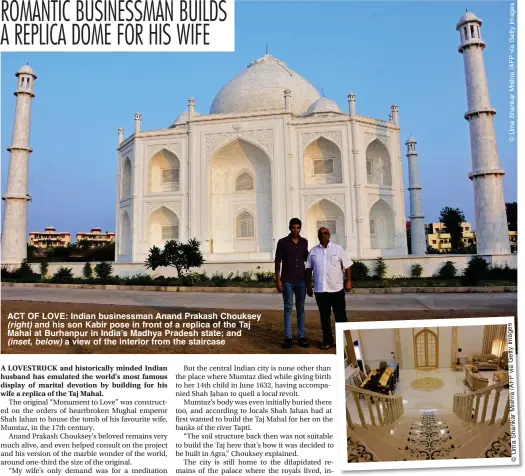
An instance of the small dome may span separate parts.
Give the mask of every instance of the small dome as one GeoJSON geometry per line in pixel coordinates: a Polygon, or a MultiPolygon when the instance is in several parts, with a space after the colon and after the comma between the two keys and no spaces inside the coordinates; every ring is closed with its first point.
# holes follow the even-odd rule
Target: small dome
{"type": "Polygon", "coordinates": [[[35,77],[36,79],[36,75],[35,75],[33,70],[32,69],[29,65],[30,64],[25,64],[27,65],[24,65],[18,70],[16,74],[17,76],[21,74],[29,74],[35,77]]]}
{"type": "Polygon", "coordinates": [[[219,92],[214,99],[210,109],[210,114],[242,113],[284,109],[284,91],[287,89],[291,91],[291,111],[298,116],[304,114],[310,104],[319,98],[320,94],[311,83],[294,71],[287,67],[285,63],[268,54],[254,61],[244,70],[227,83],[219,92]]]}
{"type": "Polygon", "coordinates": [[[312,104],[309,107],[306,113],[307,117],[309,115],[321,113],[342,113],[335,101],[329,99],[324,97],[321,97],[312,104]]]}
{"type": "Polygon", "coordinates": [[[410,136],[407,140],[406,142],[407,144],[410,143],[417,143],[416,139],[412,136],[410,136]]]}
{"type": "MultiPolygon", "coordinates": [[[[179,125],[186,124],[188,120],[188,111],[186,110],[178,116],[169,128],[173,128],[179,125]]],[[[194,111],[193,115],[195,116],[199,116],[200,114],[194,111]]]]}
{"type": "Polygon", "coordinates": [[[477,16],[472,13],[467,11],[461,18],[457,24],[457,28],[468,22],[476,22],[480,24],[483,22],[477,17],[477,16]]]}

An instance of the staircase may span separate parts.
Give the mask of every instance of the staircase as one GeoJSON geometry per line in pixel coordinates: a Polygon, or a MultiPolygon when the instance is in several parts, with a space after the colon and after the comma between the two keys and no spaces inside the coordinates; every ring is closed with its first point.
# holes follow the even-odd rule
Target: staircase
{"type": "Polygon", "coordinates": [[[368,462],[424,460],[511,457],[511,446],[509,414],[510,402],[507,398],[502,418],[497,419],[496,415],[504,402],[500,400],[500,394],[505,384],[504,382],[467,394],[457,394],[453,396],[453,411],[429,409],[404,411],[402,397],[382,395],[352,386],[347,385],[346,413],[347,417],[347,446],[348,462],[368,462]],[[358,413],[355,423],[351,415],[358,413]]]}

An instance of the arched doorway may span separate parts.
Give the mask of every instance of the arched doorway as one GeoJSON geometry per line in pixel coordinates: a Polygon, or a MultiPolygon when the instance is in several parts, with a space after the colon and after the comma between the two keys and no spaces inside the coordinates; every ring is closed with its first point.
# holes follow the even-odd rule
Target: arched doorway
{"type": "Polygon", "coordinates": [[[303,155],[304,181],[305,185],[321,185],[342,183],[343,181],[341,154],[339,147],[334,143],[324,137],[320,137],[308,145],[305,150],[303,155]]]}
{"type": "Polygon", "coordinates": [[[180,190],[180,162],[177,156],[172,152],[166,149],[162,149],[152,157],[148,165],[148,192],[152,193],[159,192],[175,192],[180,190]]]}
{"type": "Polygon", "coordinates": [[[131,185],[132,173],[132,169],[130,160],[127,156],[124,161],[124,165],[122,171],[121,197],[121,200],[123,200],[131,197],[132,188],[131,185]]]}
{"type": "Polygon", "coordinates": [[[271,163],[264,151],[255,145],[242,139],[236,139],[213,155],[210,161],[209,172],[209,225],[212,254],[229,253],[270,252],[272,248],[272,202],[271,163]]]}
{"type": "Polygon", "coordinates": [[[424,328],[413,335],[414,342],[414,353],[415,369],[431,369],[438,368],[439,364],[439,328],[437,333],[428,328],[424,328]]]}
{"type": "Polygon", "coordinates": [[[311,206],[307,213],[306,234],[310,248],[319,243],[317,235],[318,229],[325,226],[330,232],[331,236],[330,241],[346,248],[345,239],[345,220],[344,213],[340,207],[334,203],[326,199],[322,199],[311,206]]]}
{"type": "Polygon", "coordinates": [[[179,218],[173,211],[164,206],[161,206],[152,213],[149,219],[149,225],[148,242],[149,248],[156,246],[162,249],[166,241],[175,240],[179,240],[179,218]]]}
{"type": "Polygon", "coordinates": [[[121,215],[120,230],[120,234],[118,246],[119,254],[122,255],[129,255],[131,252],[131,231],[130,220],[128,212],[124,210],[121,215]]]}
{"type": "Polygon", "coordinates": [[[367,184],[383,185],[392,186],[392,180],[390,156],[386,147],[380,140],[376,139],[370,143],[366,151],[367,184]]]}
{"type": "Polygon", "coordinates": [[[369,215],[370,239],[370,247],[373,249],[387,249],[395,247],[395,226],[393,213],[390,207],[383,199],[380,199],[371,207],[369,215]]]}

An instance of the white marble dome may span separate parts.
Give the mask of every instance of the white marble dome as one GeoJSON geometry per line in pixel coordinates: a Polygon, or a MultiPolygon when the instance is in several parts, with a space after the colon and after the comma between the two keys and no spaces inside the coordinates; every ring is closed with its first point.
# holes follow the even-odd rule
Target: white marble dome
{"type": "MultiPolygon", "coordinates": [[[[182,125],[187,123],[188,119],[188,111],[186,110],[180,114],[170,126],[170,128],[173,128],[179,125],[182,125]]],[[[193,116],[194,117],[199,116],[200,114],[194,111],[193,116]]]]}
{"type": "Polygon", "coordinates": [[[309,107],[305,115],[309,115],[323,113],[342,113],[342,112],[336,102],[325,97],[321,97],[312,104],[309,107]]]}
{"type": "Polygon", "coordinates": [[[291,92],[291,111],[297,115],[303,115],[311,104],[321,97],[319,92],[304,78],[289,68],[282,62],[270,55],[267,54],[253,62],[244,70],[227,83],[214,98],[210,110],[210,114],[223,113],[241,113],[280,109],[284,109],[284,91],[288,88],[291,92]]]}

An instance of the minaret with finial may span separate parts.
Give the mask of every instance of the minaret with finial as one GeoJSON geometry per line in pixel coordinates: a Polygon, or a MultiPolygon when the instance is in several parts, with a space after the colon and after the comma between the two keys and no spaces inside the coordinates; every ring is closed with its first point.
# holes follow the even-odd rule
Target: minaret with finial
{"type": "Polygon", "coordinates": [[[419,256],[426,254],[426,236],[425,231],[421,192],[421,186],[419,182],[419,176],[417,160],[416,140],[410,135],[405,144],[407,148],[406,154],[408,159],[409,171],[409,186],[408,188],[410,196],[410,219],[411,241],[411,254],[419,256]]]}
{"type": "Polygon", "coordinates": [[[27,258],[27,215],[28,201],[32,200],[28,192],[28,177],[29,157],[32,150],[29,145],[30,133],[31,104],[34,97],[34,82],[37,77],[30,66],[26,64],[20,68],[16,74],[17,80],[17,86],[14,93],[16,97],[16,105],[11,145],[6,149],[10,152],[9,167],[6,194],[3,198],[5,202],[2,235],[2,264],[11,267],[19,266],[23,260],[27,258]]]}
{"type": "Polygon", "coordinates": [[[469,123],[471,148],[472,170],[468,177],[473,181],[474,194],[477,252],[481,255],[493,255],[510,254],[509,233],[504,200],[502,179],[505,172],[500,168],[493,122],[493,118],[496,112],[490,105],[490,101],[482,51],[485,47],[485,43],[481,38],[481,27],[482,21],[473,14],[467,11],[462,17],[457,24],[456,30],[460,32],[460,44],[458,51],[463,54],[467,96],[467,111],[464,116],[469,123]]]}

